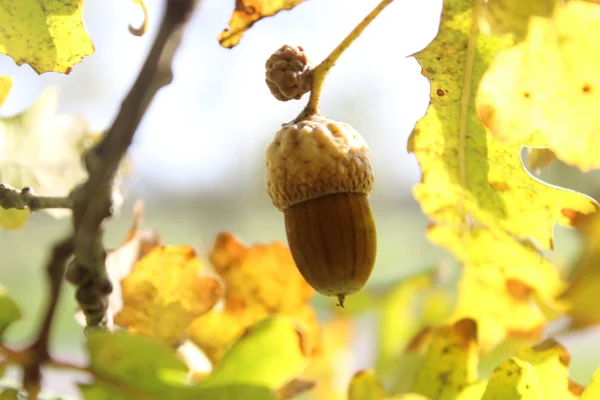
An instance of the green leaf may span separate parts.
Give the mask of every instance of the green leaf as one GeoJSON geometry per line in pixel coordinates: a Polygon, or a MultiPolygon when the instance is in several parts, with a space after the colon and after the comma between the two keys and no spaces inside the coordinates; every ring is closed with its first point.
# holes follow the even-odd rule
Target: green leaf
{"type": "Polygon", "coordinates": [[[181,394],[181,390],[186,384],[186,374],[188,370],[184,363],[178,359],[173,350],[141,337],[130,335],[124,332],[108,333],[94,332],[88,337],[87,346],[90,357],[90,371],[109,378],[143,393],[151,393],[162,398],[170,398],[181,394]]]}
{"type": "Polygon", "coordinates": [[[52,71],[68,74],[73,66],[87,56],[93,54],[94,47],[82,21],[82,0],[3,0],[0,6],[0,52],[12,57],[18,65],[27,63],[39,74],[52,71]]]}
{"type": "Polygon", "coordinates": [[[11,389],[2,390],[0,393],[0,400],[18,400],[22,397],[19,396],[19,391],[16,389],[11,389]]]}
{"type": "Polygon", "coordinates": [[[0,340],[5,330],[11,325],[11,324],[20,319],[22,315],[17,303],[8,296],[4,288],[0,286],[0,340]]]}
{"type": "Polygon", "coordinates": [[[130,398],[124,393],[98,382],[90,384],[79,384],[78,386],[84,400],[129,400],[130,398]]]}
{"type": "MultiPolygon", "coordinates": [[[[50,87],[44,91],[31,107],[15,116],[0,119],[0,135],[3,145],[0,149],[0,182],[10,185],[18,189],[29,186],[42,196],[66,196],[74,186],[84,180],[87,175],[81,161],[81,155],[95,138],[90,132],[87,122],[81,118],[57,114],[58,100],[58,87],[50,87]]],[[[4,215],[3,225],[15,220],[20,221],[29,211],[17,211],[24,214],[19,217],[4,215]]],[[[68,210],[46,210],[52,215],[56,217],[71,215],[68,210]]]]}
{"type": "Polygon", "coordinates": [[[212,387],[241,384],[278,388],[300,375],[307,365],[308,358],[303,351],[303,335],[294,319],[283,315],[279,315],[262,320],[247,331],[241,338],[237,340],[209,376],[198,384],[201,387],[212,387]]]}

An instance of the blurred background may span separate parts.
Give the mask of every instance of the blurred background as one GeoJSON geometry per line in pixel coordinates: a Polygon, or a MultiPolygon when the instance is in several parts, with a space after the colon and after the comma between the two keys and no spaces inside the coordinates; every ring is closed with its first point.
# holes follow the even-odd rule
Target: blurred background
{"type": "MultiPolygon", "coordinates": [[[[132,203],[141,198],[145,204],[145,226],[159,231],[168,244],[192,244],[201,256],[211,249],[214,236],[221,231],[231,231],[248,243],[286,240],[282,214],[273,207],[264,190],[264,152],[281,124],[294,118],[302,110],[306,99],[281,103],[272,97],[264,81],[264,62],[282,44],[302,45],[315,63],[320,62],[380,0],[309,0],[292,10],[258,22],[233,50],[221,48],[216,37],[226,27],[235,1],[205,0],[194,17],[174,62],[174,83],[161,90],[143,120],[130,151],[132,170],[123,183],[126,201],[119,215],[107,224],[107,246],[116,248],[123,240],[132,219],[132,203]]],[[[394,1],[341,58],[326,82],[321,109],[327,117],[352,124],[368,140],[377,181],[370,201],[378,227],[378,259],[369,287],[397,280],[442,263],[454,265],[453,257],[427,242],[424,234],[428,223],[412,196],[411,187],[421,179],[416,159],[406,151],[407,139],[415,123],[427,110],[429,86],[412,54],[424,48],[437,32],[441,0],[394,1]]],[[[148,32],[140,38],[128,34],[127,24],[141,25],[142,11],[130,0],[84,0],[84,18],[97,52],[73,68],[71,75],[47,74],[38,77],[28,66],[17,67],[11,59],[0,54],[0,74],[14,76],[13,90],[0,111],[1,116],[10,116],[28,107],[47,86],[58,85],[61,89],[59,113],[82,115],[96,131],[109,126],[147,54],[162,12],[163,0],[146,0],[150,23],[148,32]]],[[[23,307],[25,317],[8,332],[11,340],[24,344],[32,338],[46,293],[43,268],[51,244],[69,230],[69,222],[38,213],[19,231],[0,231],[0,281],[23,307]]],[[[67,359],[83,361],[82,330],[73,319],[75,304],[71,287],[66,289],[54,335],[57,353],[67,359]]],[[[600,358],[600,339],[594,330],[561,339],[573,356],[572,377],[586,385],[600,358]]],[[[542,172],[542,180],[599,197],[598,173],[582,174],[557,162],[542,172]]],[[[373,365],[378,336],[368,318],[359,321],[355,347],[347,354],[347,374],[373,365]]],[[[574,260],[580,247],[576,235],[568,229],[556,228],[556,251],[551,254],[551,260],[562,263],[574,260]]],[[[46,380],[50,389],[59,393],[77,393],[65,377],[54,373],[46,380]]]]}

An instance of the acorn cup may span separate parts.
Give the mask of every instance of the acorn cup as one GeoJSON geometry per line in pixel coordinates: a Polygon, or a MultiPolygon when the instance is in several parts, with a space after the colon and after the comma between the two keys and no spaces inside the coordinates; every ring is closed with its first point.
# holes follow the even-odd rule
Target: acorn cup
{"type": "Polygon", "coordinates": [[[337,296],[341,307],[347,295],[357,292],[364,286],[372,271],[376,256],[376,230],[368,199],[374,179],[367,144],[357,131],[347,124],[330,120],[319,114],[283,125],[268,148],[266,160],[267,192],[275,206],[284,213],[288,244],[298,269],[306,281],[318,292],[327,296],[337,296]]]}

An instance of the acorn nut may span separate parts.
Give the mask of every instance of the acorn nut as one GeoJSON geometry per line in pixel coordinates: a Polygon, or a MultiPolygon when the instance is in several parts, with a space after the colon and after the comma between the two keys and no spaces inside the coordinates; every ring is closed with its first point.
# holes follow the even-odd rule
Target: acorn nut
{"type": "Polygon", "coordinates": [[[327,119],[319,114],[282,126],[267,150],[266,162],[267,192],[276,208],[284,212],[288,243],[294,260],[304,279],[318,292],[327,296],[337,296],[342,307],[345,296],[357,292],[364,286],[372,271],[376,255],[376,230],[368,199],[374,179],[369,157],[369,148],[361,135],[348,124],[327,119]]]}

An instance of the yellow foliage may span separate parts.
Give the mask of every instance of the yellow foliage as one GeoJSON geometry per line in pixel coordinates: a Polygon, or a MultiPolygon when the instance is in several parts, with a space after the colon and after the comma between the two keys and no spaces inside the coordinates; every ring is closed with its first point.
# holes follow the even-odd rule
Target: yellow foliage
{"type": "Polygon", "coordinates": [[[70,73],[72,67],[85,57],[94,53],[94,47],[82,21],[82,0],[3,0],[0,10],[0,18],[3,22],[0,26],[0,52],[12,57],[18,66],[26,62],[39,74],[52,71],[66,74],[70,73]]]}
{"type": "Polygon", "coordinates": [[[255,23],[260,19],[272,16],[283,10],[290,10],[305,0],[237,0],[235,8],[229,21],[229,27],[219,34],[218,40],[223,47],[231,48],[237,45],[245,32],[255,23]]]}
{"type": "Polygon", "coordinates": [[[536,256],[531,241],[545,249],[553,248],[553,226],[557,224],[571,226],[576,215],[593,213],[598,205],[591,199],[578,193],[550,186],[534,178],[524,169],[520,156],[522,145],[537,145],[533,141],[504,143],[494,139],[477,117],[473,98],[482,76],[495,54],[513,43],[510,37],[488,37],[478,34],[472,18],[472,0],[446,0],[444,4],[439,32],[433,42],[416,56],[431,84],[431,100],[426,115],[417,123],[407,146],[417,157],[423,173],[422,181],[414,189],[414,194],[424,212],[437,224],[428,232],[431,238],[461,258],[464,264],[455,319],[467,316],[478,320],[482,350],[486,351],[514,332],[517,323],[509,318],[513,310],[505,307],[518,305],[517,314],[525,334],[536,338],[543,321],[541,314],[530,300],[537,296],[548,303],[562,287],[557,273],[541,257],[536,256]],[[491,305],[489,311],[479,304],[491,305]],[[487,295],[495,299],[488,302],[487,295]]]}
{"type": "Polygon", "coordinates": [[[434,399],[454,399],[464,388],[477,381],[478,352],[477,339],[477,326],[473,320],[464,319],[451,326],[443,326],[436,329],[432,332],[427,352],[421,366],[417,372],[415,382],[411,392],[418,393],[434,399]]]}
{"type": "Polygon", "coordinates": [[[355,374],[350,383],[348,391],[348,400],[383,400],[386,396],[386,392],[373,370],[364,370],[355,374]]]}
{"type": "Polygon", "coordinates": [[[558,7],[551,18],[532,17],[526,40],[520,44],[499,53],[482,80],[477,97],[478,113],[487,127],[499,138],[508,142],[522,142],[536,135],[541,145],[548,145],[555,153],[558,158],[569,164],[575,165],[584,171],[600,167],[600,113],[600,77],[597,72],[600,68],[600,47],[597,42],[600,32],[600,6],[589,2],[579,1],[568,1],[564,7],[558,7]]]}
{"type": "Polygon", "coordinates": [[[484,4],[479,20],[480,25],[483,31],[500,35],[510,33],[514,35],[517,39],[523,38],[527,32],[528,25],[529,21],[532,16],[550,16],[556,4],[557,0],[529,0],[525,2],[521,0],[487,0],[484,4]]]}
{"type": "Polygon", "coordinates": [[[224,282],[225,290],[225,302],[223,311],[214,310],[195,319],[188,328],[188,333],[193,342],[200,347],[214,364],[218,362],[236,339],[241,336],[245,329],[268,316],[279,313],[297,317],[301,328],[306,334],[308,348],[314,348],[318,342],[319,330],[317,319],[314,310],[308,303],[315,293],[298,272],[288,248],[279,242],[263,245],[245,246],[229,233],[221,233],[217,238],[210,257],[212,265],[224,282]]]}
{"type": "Polygon", "coordinates": [[[571,381],[568,377],[568,368],[570,361],[570,356],[564,348],[553,339],[548,339],[536,346],[522,348],[515,356],[502,363],[492,374],[482,400],[511,399],[533,400],[552,399],[571,400],[579,399],[583,390],[581,386],[571,381]]]}
{"type": "Polygon", "coordinates": [[[155,249],[135,264],[131,273],[121,282],[124,306],[115,317],[115,323],[127,328],[132,333],[147,337],[166,345],[175,347],[185,339],[185,329],[193,319],[210,310],[222,297],[222,287],[215,278],[199,275],[202,265],[201,261],[196,257],[193,249],[187,246],[169,246],[155,249]]]}
{"type": "Polygon", "coordinates": [[[600,290],[600,213],[595,215],[583,217],[578,220],[578,224],[584,241],[584,247],[583,252],[576,264],[576,269],[570,281],[569,287],[562,293],[559,299],[565,302],[568,308],[567,313],[572,319],[571,324],[571,329],[578,329],[585,328],[600,323],[600,310],[598,307],[598,301],[600,290]]]}

